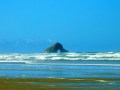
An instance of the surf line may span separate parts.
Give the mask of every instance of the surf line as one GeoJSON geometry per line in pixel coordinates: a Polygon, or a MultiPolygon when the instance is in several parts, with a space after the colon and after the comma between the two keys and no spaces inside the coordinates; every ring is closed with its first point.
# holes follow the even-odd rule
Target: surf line
{"type": "MultiPolygon", "coordinates": [[[[69,63],[65,64],[59,63],[60,64],[56,63],[33,63],[33,64],[46,65],[58,65],[62,66],[60,65],[69,66],[120,66],[120,64],[67,64],[69,63]]],[[[32,63],[31,62],[31,64],[32,64],[32,63]]]]}

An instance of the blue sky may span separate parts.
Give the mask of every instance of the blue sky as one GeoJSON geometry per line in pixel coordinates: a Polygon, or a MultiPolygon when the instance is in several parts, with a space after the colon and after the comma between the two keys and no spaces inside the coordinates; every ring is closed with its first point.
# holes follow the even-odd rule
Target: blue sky
{"type": "Polygon", "coordinates": [[[1,0],[0,3],[0,51],[3,52],[35,52],[39,52],[43,50],[48,46],[56,42],[61,42],[68,50],[73,51],[120,51],[120,0],[1,0]]]}

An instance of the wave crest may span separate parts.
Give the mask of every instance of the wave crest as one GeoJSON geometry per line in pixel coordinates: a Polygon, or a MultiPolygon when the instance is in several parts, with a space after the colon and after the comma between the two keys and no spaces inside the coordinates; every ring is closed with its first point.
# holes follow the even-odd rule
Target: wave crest
{"type": "Polygon", "coordinates": [[[17,61],[26,60],[32,61],[37,60],[120,60],[120,52],[110,52],[102,53],[98,52],[96,53],[61,53],[63,54],[57,53],[41,53],[27,54],[20,54],[16,53],[8,54],[0,54],[0,61],[9,61],[13,60],[17,61]]]}

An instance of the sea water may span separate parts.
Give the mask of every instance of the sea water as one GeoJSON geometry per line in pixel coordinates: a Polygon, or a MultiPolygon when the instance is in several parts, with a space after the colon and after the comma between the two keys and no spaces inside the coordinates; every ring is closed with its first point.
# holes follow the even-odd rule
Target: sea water
{"type": "Polygon", "coordinates": [[[9,77],[18,78],[16,77],[23,78],[120,78],[120,52],[107,52],[102,53],[98,52],[99,53],[42,53],[24,54],[13,53],[5,54],[0,54],[0,77],[9,77]]]}

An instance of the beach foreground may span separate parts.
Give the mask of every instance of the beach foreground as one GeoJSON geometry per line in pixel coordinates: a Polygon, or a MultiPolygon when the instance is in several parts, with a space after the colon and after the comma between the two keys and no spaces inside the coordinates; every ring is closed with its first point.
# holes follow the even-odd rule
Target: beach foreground
{"type": "Polygon", "coordinates": [[[89,79],[85,78],[86,79],[80,78],[82,79],[75,78],[71,79],[69,78],[65,79],[61,78],[0,78],[0,90],[51,90],[49,89],[54,90],[119,90],[120,88],[120,84],[119,86],[120,80],[120,79],[108,79],[108,78],[106,79],[102,78],[104,79],[98,78],[87,78],[89,79]]]}
{"type": "Polygon", "coordinates": [[[0,90],[120,90],[120,52],[108,52],[104,53],[65,53],[61,54],[57,53],[47,54],[48,53],[28,54],[16,54],[12,53],[8,54],[0,54],[0,90]]]}

